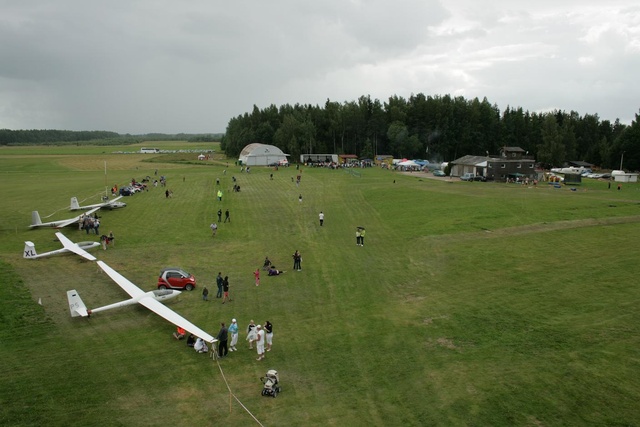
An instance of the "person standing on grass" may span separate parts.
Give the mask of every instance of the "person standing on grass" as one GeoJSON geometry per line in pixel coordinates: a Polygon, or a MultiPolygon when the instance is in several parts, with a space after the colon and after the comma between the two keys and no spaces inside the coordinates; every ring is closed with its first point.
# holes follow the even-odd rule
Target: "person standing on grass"
{"type": "Polygon", "coordinates": [[[218,346],[218,354],[220,358],[225,357],[228,353],[228,348],[227,344],[228,340],[228,330],[223,322],[216,338],[219,341],[218,346]]]}
{"type": "Polygon", "coordinates": [[[232,301],[229,296],[229,285],[228,276],[225,276],[223,280],[223,292],[224,292],[222,304],[224,304],[227,299],[230,303],[232,301]]]}
{"type": "Polygon", "coordinates": [[[225,214],[225,218],[224,222],[225,224],[228,220],[230,223],[230,216],[229,209],[226,209],[225,214]]]}
{"type": "Polygon", "coordinates": [[[360,246],[364,247],[365,230],[363,227],[360,231],[360,246]]]}
{"type": "Polygon", "coordinates": [[[256,328],[256,335],[254,340],[252,341],[256,342],[256,346],[258,357],[259,358],[255,359],[259,361],[264,359],[265,357],[265,334],[263,330],[262,329],[261,325],[257,325],[256,328]]]}
{"type": "Polygon", "coordinates": [[[217,277],[216,278],[216,282],[218,290],[216,297],[217,298],[222,298],[223,294],[223,282],[224,280],[221,275],[221,272],[219,272],[217,277]]]}
{"type": "Polygon", "coordinates": [[[320,226],[323,226],[324,218],[324,213],[321,211],[319,214],[319,218],[320,226]]]}
{"type": "Polygon", "coordinates": [[[229,348],[229,351],[237,351],[236,345],[238,340],[238,327],[236,319],[234,318],[228,328],[228,331],[231,335],[231,340],[229,348]]]}
{"type": "Polygon", "coordinates": [[[204,301],[208,301],[208,296],[209,292],[206,286],[203,289],[202,294],[202,298],[204,301]]]}
{"type": "Polygon", "coordinates": [[[212,237],[215,237],[217,232],[218,227],[216,223],[212,223],[210,226],[210,227],[212,231],[212,237]]]}
{"type": "Polygon", "coordinates": [[[222,211],[220,208],[217,212],[218,220],[218,222],[221,222],[222,220],[222,211]]]}
{"type": "Polygon", "coordinates": [[[301,271],[301,255],[297,249],[293,255],[292,255],[294,262],[293,269],[297,271],[301,271]]]}
{"type": "Polygon", "coordinates": [[[246,340],[249,341],[249,349],[253,349],[253,342],[256,337],[257,330],[253,318],[249,323],[246,330],[247,334],[246,340]]]}
{"type": "Polygon", "coordinates": [[[255,281],[255,285],[258,286],[260,285],[260,270],[259,268],[255,270],[254,275],[255,281]]]}
{"type": "Polygon", "coordinates": [[[265,323],[264,327],[267,349],[266,347],[266,351],[271,351],[272,342],[273,336],[273,328],[271,323],[267,320],[265,323]]]}

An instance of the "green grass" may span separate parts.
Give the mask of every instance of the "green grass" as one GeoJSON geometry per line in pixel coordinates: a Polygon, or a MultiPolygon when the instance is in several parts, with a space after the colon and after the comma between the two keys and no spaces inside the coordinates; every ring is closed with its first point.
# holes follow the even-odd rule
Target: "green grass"
{"type": "MultiPolygon", "coordinates": [[[[220,363],[233,392],[264,425],[494,425],[636,425],[640,417],[639,290],[636,285],[640,213],[640,186],[626,183],[621,191],[607,190],[606,183],[586,182],[576,192],[539,185],[538,189],[505,184],[438,181],[367,168],[359,177],[340,171],[304,169],[300,188],[290,181],[296,169],[254,168],[249,176],[221,161],[207,164],[145,163],[142,156],[49,153],[39,156],[0,153],[1,188],[6,203],[0,207],[0,251],[3,285],[0,289],[0,376],[0,425],[170,425],[219,424],[243,426],[255,423],[229,395],[217,364],[170,338],[174,327],[142,307],[127,307],[80,319],[69,317],[65,290],[76,289],[90,308],[125,299],[127,295],[92,264],[68,255],[28,262],[20,257],[25,240],[33,240],[40,251],[59,248],[51,230],[28,230],[31,209],[60,220],[70,215],[65,209],[72,195],[93,204],[104,187],[155,173],[167,175],[175,197],[166,200],[160,187],[126,199],[126,209],[102,213],[102,230],[116,233],[116,247],[96,255],[144,289],[153,289],[160,268],[178,264],[197,276],[199,289],[167,304],[215,336],[221,322],[237,317],[242,331],[251,317],[259,323],[269,320],[275,325],[274,350],[258,363],[241,335],[239,350],[220,363]],[[232,304],[201,301],[201,285],[213,290],[218,270],[230,277],[232,304]],[[270,368],[279,370],[283,392],[275,399],[261,397],[261,377],[270,368]],[[263,274],[261,287],[254,287],[252,273],[267,255],[287,274],[275,278],[263,274]],[[218,208],[230,209],[232,224],[220,224],[218,235],[211,239],[209,227],[218,208]],[[355,226],[366,226],[366,247],[355,246],[355,226]],[[294,250],[301,250],[303,272],[290,271],[294,250]],[[222,203],[215,201],[216,177],[225,192],[222,203]],[[237,176],[242,192],[231,193],[232,175],[237,176]],[[325,211],[325,227],[318,227],[318,211],[325,211]],[[104,161],[108,162],[108,177],[104,179],[104,161]]],[[[71,227],[63,231],[75,241],[87,236],[71,227]]]]}

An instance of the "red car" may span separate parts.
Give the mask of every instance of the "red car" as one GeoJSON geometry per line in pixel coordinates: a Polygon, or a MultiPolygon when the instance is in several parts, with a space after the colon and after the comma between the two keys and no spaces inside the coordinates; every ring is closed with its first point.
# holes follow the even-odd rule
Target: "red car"
{"type": "Polygon", "coordinates": [[[170,267],[162,270],[158,279],[158,289],[174,289],[192,291],[196,286],[196,280],[193,275],[177,267],[170,267]]]}

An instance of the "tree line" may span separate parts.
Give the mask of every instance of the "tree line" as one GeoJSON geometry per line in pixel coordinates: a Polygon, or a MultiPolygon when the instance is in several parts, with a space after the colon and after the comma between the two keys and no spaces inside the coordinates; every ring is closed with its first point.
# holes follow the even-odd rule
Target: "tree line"
{"type": "Polygon", "coordinates": [[[187,134],[183,133],[175,134],[151,133],[142,135],[120,134],[108,131],[81,131],[59,130],[18,130],[0,129],[0,145],[57,145],[80,144],[107,145],[126,145],[149,141],[178,141],[199,142],[217,142],[222,138],[222,134],[187,134]]]}
{"type": "Polygon", "coordinates": [[[617,121],[600,120],[597,114],[580,116],[577,112],[556,111],[543,113],[525,111],[521,108],[507,107],[503,112],[485,98],[468,100],[463,97],[415,95],[406,98],[394,95],[384,102],[363,95],[358,100],[341,103],[327,100],[324,106],[296,104],[274,105],[261,109],[254,105],[253,110],[233,118],[229,121],[221,146],[228,156],[237,157],[245,146],[251,143],[262,143],[276,146],[296,160],[304,153],[323,153],[354,154],[362,158],[372,158],[378,155],[391,155],[396,158],[426,159],[432,161],[450,161],[466,155],[497,154],[502,146],[518,146],[533,156],[545,167],[561,166],[568,161],[584,161],[607,169],[617,169],[623,155],[625,169],[640,170],[640,125],[637,117],[630,127],[617,121]]]}
{"type": "Polygon", "coordinates": [[[80,131],[58,130],[18,130],[0,129],[0,145],[36,145],[49,144],[72,143],[96,140],[105,140],[119,138],[119,134],[115,132],[103,131],[80,131]]]}

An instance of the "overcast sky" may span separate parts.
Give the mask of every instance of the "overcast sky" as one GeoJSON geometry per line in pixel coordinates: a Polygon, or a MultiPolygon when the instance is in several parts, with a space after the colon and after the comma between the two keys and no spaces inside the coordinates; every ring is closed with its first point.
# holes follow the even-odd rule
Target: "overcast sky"
{"type": "Polygon", "coordinates": [[[327,99],[343,103],[367,94],[384,102],[393,94],[407,98],[412,94],[463,96],[468,99],[485,97],[503,111],[509,106],[537,112],[559,109],[630,123],[640,109],[640,3],[636,0],[541,0],[533,1],[509,0],[323,0],[220,1],[214,0],[114,0],[97,2],[84,0],[0,0],[0,128],[19,129],[105,130],[133,134],[153,132],[174,133],[224,132],[229,119],[259,106],[305,103],[324,105],[327,99]]]}

